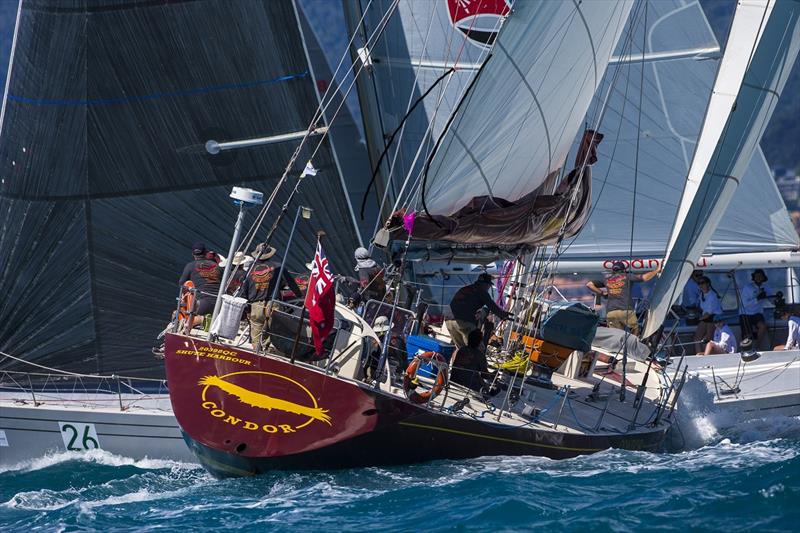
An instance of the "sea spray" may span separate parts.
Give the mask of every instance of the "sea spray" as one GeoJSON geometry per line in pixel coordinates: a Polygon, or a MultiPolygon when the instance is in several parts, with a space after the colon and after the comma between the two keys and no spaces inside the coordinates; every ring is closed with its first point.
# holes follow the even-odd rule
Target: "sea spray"
{"type": "Polygon", "coordinates": [[[399,467],[307,472],[275,472],[252,478],[216,480],[195,465],[166,461],[139,461],[98,451],[87,454],[58,454],[0,473],[0,519],[6,531],[28,531],[32,529],[139,530],[152,528],[200,530],[342,531],[473,530],[520,530],[551,527],[566,531],[614,531],[653,526],[663,529],[738,530],[793,530],[800,519],[800,418],[782,418],[741,424],[723,430],[707,444],[672,454],[611,450],[561,461],[537,457],[486,457],[464,461],[439,461],[399,467]]]}

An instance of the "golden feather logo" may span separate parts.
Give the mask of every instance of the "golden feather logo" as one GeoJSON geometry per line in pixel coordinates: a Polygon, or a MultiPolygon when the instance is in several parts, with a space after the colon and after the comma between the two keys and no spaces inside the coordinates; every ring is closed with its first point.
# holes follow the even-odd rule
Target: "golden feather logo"
{"type": "MultiPolygon", "coordinates": [[[[318,407],[316,399],[307,388],[296,381],[284,376],[268,372],[246,371],[217,376],[211,375],[200,378],[198,385],[203,387],[202,397],[204,401],[204,407],[207,403],[206,394],[210,387],[214,387],[237,399],[240,403],[255,408],[270,411],[280,411],[296,415],[308,417],[308,421],[291,429],[289,425],[277,425],[286,433],[306,426],[315,420],[331,425],[332,418],[327,414],[329,410],[318,407]],[[289,382],[308,395],[311,406],[297,403],[250,390],[225,379],[241,374],[256,374],[268,376],[289,382]]],[[[214,416],[221,417],[221,409],[210,413],[214,416]]],[[[229,423],[229,418],[223,420],[229,423]]]]}

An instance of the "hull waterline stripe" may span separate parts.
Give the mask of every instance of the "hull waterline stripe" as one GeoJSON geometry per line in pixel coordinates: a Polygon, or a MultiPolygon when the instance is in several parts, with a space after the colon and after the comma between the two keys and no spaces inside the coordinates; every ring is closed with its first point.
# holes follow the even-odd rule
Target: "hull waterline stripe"
{"type": "MultiPolygon", "coordinates": [[[[105,425],[116,426],[126,426],[140,428],[148,427],[152,428],[169,429],[178,429],[177,422],[173,424],[145,424],[132,422],[95,421],[90,423],[105,425]]],[[[28,421],[29,420],[51,422],[60,422],[65,417],[53,418],[35,417],[37,418],[14,416],[4,414],[0,415],[0,419],[24,420],[28,421]]],[[[75,415],[76,411],[65,411],[64,415],[75,415]]],[[[154,415],[149,414],[141,416],[171,416],[169,415],[154,415]]],[[[79,423],[85,423],[81,421],[75,421],[79,423]]],[[[174,416],[169,418],[174,420],[174,416]]]]}
{"type": "Polygon", "coordinates": [[[513,439],[485,435],[457,430],[407,422],[398,422],[399,425],[444,432],[504,442],[527,445],[534,447],[540,447],[563,450],[583,452],[598,452],[606,448],[577,448],[537,443],[513,439]]]}
{"type": "MultiPolygon", "coordinates": [[[[142,435],[138,433],[123,434],[109,433],[98,431],[98,437],[118,437],[147,439],[166,440],[164,439],[184,440],[182,437],[174,436],[142,435]]],[[[61,432],[57,430],[13,427],[4,427],[3,429],[7,431],[26,432],[48,433],[61,434],[61,432]]]]}

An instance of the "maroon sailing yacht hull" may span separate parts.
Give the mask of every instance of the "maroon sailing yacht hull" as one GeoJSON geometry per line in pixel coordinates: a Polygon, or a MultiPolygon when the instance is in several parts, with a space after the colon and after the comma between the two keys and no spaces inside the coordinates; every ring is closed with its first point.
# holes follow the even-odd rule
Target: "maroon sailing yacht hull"
{"type": "Polygon", "coordinates": [[[614,434],[588,435],[525,427],[514,427],[498,423],[488,416],[476,419],[433,411],[368,386],[341,379],[318,370],[241,350],[169,333],[166,343],[167,375],[174,412],[189,446],[207,470],[219,477],[249,475],[284,469],[326,469],[401,464],[440,459],[458,459],[495,455],[536,455],[558,459],[596,452],[611,447],[655,451],[659,449],[668,426],[651,428],[625,435],[614,434]]]}

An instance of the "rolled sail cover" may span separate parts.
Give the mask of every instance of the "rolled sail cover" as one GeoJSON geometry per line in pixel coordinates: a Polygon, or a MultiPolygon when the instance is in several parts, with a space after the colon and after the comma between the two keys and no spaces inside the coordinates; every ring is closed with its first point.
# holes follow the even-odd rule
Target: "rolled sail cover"
{"type": "Polygon", "coordinates": [[[558,185],[551,194],[544,191],[552,191],[559,172],[552,173],[538,189],[514,202],[488,196],[474,197],[467,205],[451,216],[426,216],[422,214],[415,219],[413,233],[414,239],[446,241],[483,246],[487,245],[517,248],[553,243],[562,232],[564,236],[573,235],[583,226],[591,203],[591,166],[596,160],[597,145],[603,138],[602,134],[587,130],[584,134],[574,168],[558,185]]]}
{"type": "MultiPolygon", "coordinates": [[[[78,371],[161,376],[162,364],[149,353],[157,334],[164,328],[175,305],[181,268],[191,257],[191,243],[201,241],[217,252],[227,253],[237,209],[228,197],[233,184],[271,193],[299,141],[208,154],[203,147],[208,140],[222,142],[306,131],[319,103],[305,53],[292,0],[208,0],[156,1],[144,0],[22,0],[0,138],[0,351],[50,366],[78,371]]],[[[302,203],[315,208],[313,220],[298,224],[288,262],[297,271],[313,256],[316,230],[328,229],[325,246],[335,272],[351,268],[351,252],[358,244],[333,156],[327,140],[312,161],[319,172],[300,188],[302,203]]],[[[289,227],[282,223],[272,243],[283,254],[289,227]]],[[[305,147],[292,174],[297,176],[312,152],[305,147]]],[[[245,221],[248,226],[257,210],[251,209],[245,221]]],[[[276,201],[281,206],[287,196],[283,191],[276,201]]]]}
{"type": "MultiPolygon", "coordinates": [[[[424,177],[422,199],[425,216],[448,217],[456,221],[454,233],[447,237],[426,233],[418,226],[413,231],[415,239],[439,239],[454,242],[481,242],[487,245],[506,245],[510,242],[536,244],[546,240],[550,227],[541,215],[543,206],[554,199],[543,199],[536,206],[536,198],[553,190],[547,187],[561,171],[574,138],[584,119],[593,96],[603,76],[614,47],[627,21],[632,1],[594,0],[590,2],[516,2],[497,38],[491,56],[458,107],[450,126],[443,135],[424,177]],[[492,213],[487,220],[470,220],[469,224],[483,228],[466,229],[465,215],[492,213]],[[523,229],[517,217],[522,213],[540,218],[523,229]]],[[[585,174],[572,177],[586,179],[585,174]]]]}

